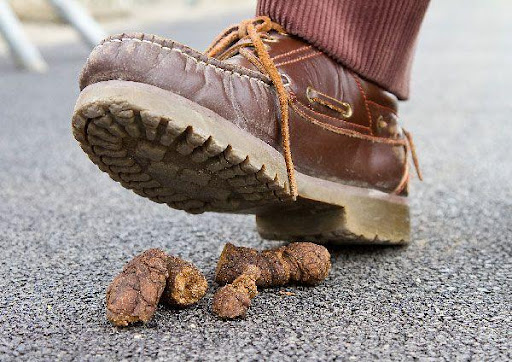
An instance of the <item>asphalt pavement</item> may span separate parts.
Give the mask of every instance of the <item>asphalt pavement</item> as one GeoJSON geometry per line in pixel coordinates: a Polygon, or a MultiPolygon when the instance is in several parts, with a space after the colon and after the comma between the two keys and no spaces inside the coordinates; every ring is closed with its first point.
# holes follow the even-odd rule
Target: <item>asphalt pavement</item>
{"type": "MultiPolygon", "coordinates": [[[[477,360],[500,361],[512,359],[512,147],[512,103],[509,92],[512,81],[512,4],[508,1],[458,1],[433,2],[428,14],[418,47],[411,100],[402,106],[401,117],[406,128],[414,134],[426,181],[415,181],[412,188],[413,240],[409,247],[343,247],[332,250],[333,269],[327,280],[317,288],[289,287],[266,290],[257,296],[246,320],[222,322],[209,312],[214,283],[206,297],[196,306],[184,310],[160,309],[149,324],[125,329],[114,328],[105,320],[104,299],[106,286],[132,256],[150,247],[159,247],[194,262],[212,282],[216,261],[226,241],[262,249],[281,244],[261,239],[256,232],[253,217],[215,214],[189,215],[143,199],[116,184],[90,162],[71,135],[70,116],[78,93],[77,76],[89,50],[78,44],[43,49],[52,70],[45,76],[14,71],[11,60],[0,58],[0,360],[68,360],[106,361],[133,358],[137,360],[266,360],[285,361],[308,360],[477,360]]],[[[225,17],[181,24],[149,26],[148,31],[171,37],[201,49],[224,27],[251,14],[234,14],[225,17]]]]}

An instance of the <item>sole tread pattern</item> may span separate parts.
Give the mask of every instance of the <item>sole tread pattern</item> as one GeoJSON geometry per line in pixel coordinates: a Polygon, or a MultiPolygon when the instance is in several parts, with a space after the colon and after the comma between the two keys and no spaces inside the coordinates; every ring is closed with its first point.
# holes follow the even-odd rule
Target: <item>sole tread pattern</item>
{"type": "Polygon", "coordinates": [[[160,117],[147,110],[140,110],[130,104],[101,102],[96,101],[85,105],[75,111],[72,123],[73,133],[81,147],[98,167],[112,178],[139,195],[160,203],[192,213],[200,213],[206,211],[231,212],[242,212],[252,210],[272,204],[291,201],[287,180],[278,179],[276,172],[252,159],[249,155],[235,149],[229,144],[224,144],[210,135],[195,129],[192,124],[185,128],[175,124],[172,120],[160,117]]]}
{"type": "Polygon", "coordinates": [[[83,150],[98,167],[121,185],[150,200],[192,213],[212,211],[256,214],[256,221],[260,235],[270,239],[323,242],[385,244],[404,243],[410,239],[409,210],[405,200],[385,195],[370,193],[365,188],[357,188],[298,173],[300,192],[298,200],[294,202],[290,194],[284,162],[279,152],[254,137],[246,134],[226,120],[171,92],[147,85],[121,81],[109,81],[91,85],[82,91],[72,119],[72,132],[83,150]]]}

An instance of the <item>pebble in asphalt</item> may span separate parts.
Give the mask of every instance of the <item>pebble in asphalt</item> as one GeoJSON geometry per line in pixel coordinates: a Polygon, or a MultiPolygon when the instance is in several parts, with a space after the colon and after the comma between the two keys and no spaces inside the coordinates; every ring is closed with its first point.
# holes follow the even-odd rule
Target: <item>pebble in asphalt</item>
{"type": "MultiPolygon", "coordinates": [[[[408,248],[348,247],[333,250],[333,270],[326,282],[316,288],[290,287],[294,295],[279,294],[280,289],[265,290],[256,298],[246,321],[219,322],[209,311],[213,289],[197,306],[179,311],[160,309],[153,321],[144,326],[127,329],[113,328],[104,317],[105,288],[127,260],[148,247],[159,247],[194,262],[212,279],[215,264],[225,241],[260,248],[278,245],[257,236],[252,217],[211,214],[193,216],[147,201],[118,186],[89,162],[71,136],[69,118],[78,92],[76,78],[88,52],[82,47],[48,49],[44,52],[52,67],[48,76],[13,72],[8,60],[0,60],[0,245],[0,360],[114,360],[127,358],[173,360],[370,360],[444,359],[449,360],[504,360],[512,358],[511,292],[512,214],[512,166],[510,149],[512,103],[508,94],[512,80],[512,23],[506,19],[512,8],[508,2],[457,1],[433,3],[425,23],[415,65],[412,100],[403,105],[401,115],[406,127],[415,134],[426,180],[412,186],[413,242],[408,248]]],[[[203,48],[217,31],[242,17],[238,15],[181,26],[155,26],[151,30],[203,48]]]]}

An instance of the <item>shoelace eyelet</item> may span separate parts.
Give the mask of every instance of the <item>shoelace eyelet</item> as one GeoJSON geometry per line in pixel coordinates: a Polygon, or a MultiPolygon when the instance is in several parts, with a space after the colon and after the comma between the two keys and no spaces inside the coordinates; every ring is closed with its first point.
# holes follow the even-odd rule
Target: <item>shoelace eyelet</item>
{"type": "Polygon", "coordinates": [[[290,78],[287,74],[281,73],[280,73],[283,83],[283,84],[286,88],[286,86],[291,86],[292,83],[290,78]]]}

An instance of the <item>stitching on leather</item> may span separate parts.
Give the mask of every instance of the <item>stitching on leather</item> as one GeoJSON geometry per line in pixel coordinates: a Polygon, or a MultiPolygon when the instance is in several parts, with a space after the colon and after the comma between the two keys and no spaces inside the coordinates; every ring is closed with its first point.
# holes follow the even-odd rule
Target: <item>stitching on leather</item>
{"type": "Polygon", "coordinates": [[[128,41],[132,41],[151,44],[159,46],[162,49],[179,52],[188,58],[199,64],[202,64],[206,66],[209,66],[217,70],[224,72],[229,73],[242,78],[246,78],[253,81],[257,82],[271,89],[271,86],[263,81],[259,79],[253,77],[247,76],[249,75],[239,73],[235,71],[224,69],[220,67],[214,65],[197,59],[190,55],[177,48],[172,48],[161,45],[161,44],[144,39],[130,38],[123,38],[121,39],[112,39],[104,42],[96,47],[97,49],[107,44],[116,42],[121,43],[128,41]]]}
{"type": "Polygon", "coordinates": [[[310,101],[318,103],[339,113],[342,115],[346,113],[346,110],[344,110],[341,108],[322,99],[317,97],[307,97],[311,100],[310,101]]]}
{"type": "Polygon", "coordinates": [[[299,62],[303,60],[315,57],[321,55],[322,53],[318,51],[315,51],[317,52],[311,54],[287,61],[280,63],[275,64],[276,67],[281,66],[282,66],[294,63],[299,62]]]}
{"type": "Polygon", "coordinates": [[[365,135],[352,130],[345,129],[341,129],[327,124],[324,124],[310,117],[306,114],[301,111],[295,104],[291,103],[290,102],[290,106],[304,119],[326,130],[334,133],[343,135],[354,138],[357,138],[377,143],[382,143],[387,144],[393,146],[405,146],[405,140],[394,140],[377,137],[369,135],[365,135]]]}
{"type": "Polygon", "coordinates": [[[349,118],[352,114],[352,110],[350,104],[337,99],[319,91],[315,89],[311,86],[308,86],[306,93],[308,100],[312,103],[316,102],[337,112],[341,114],[345,119],[349,118]],[[350,115],[345,115],[348,113],[346,109],[345,110],[332,103],[328,102],[328,100],[333,101],[331,102],[347,105],[349,108],[350,115]],[[322,99],[314,96],[312,98],[309,93],[310,90],[315,92],[320,95],[326,98],[327,100],[322,99]]]}
{"type": "Polygon", "coordinates": [[[309,111],[320,116],[325,117],[332,120],[336,122],[340,122],[340,123],[352,126],[356,128],[360,128],[367,131],[371,131],[368,127],[350,122],[349,122],[345,120],[333,117],[316,111],[308,107],[303,104],[298,100],[296,100],[296,104],[300,105],[300,106],[305,108],[309,111]]]}
{"type": "Polygon", "coordinates": [[[295,54],[311,48],[313,47],[311,45],[308,45],[282,54],[280,54],[271,59],[275,60],[283,58],[289,55],[295,54]]]}
{"type": "Polygon", "coordinates": [[[397,111],[391,108],[380,104],[376,102],[371,100],[367,100],[368,103],[389,111],[395,115],[397,115],[397,111]]]}
{"type": "Polygon", "coordinates": [[[366,110],[369,121],[370,129],[370,130],[373,135],[373,123],[370,110],[368,106],[368,103],[366,95],[358,78],[358,77],[351,72],[349,72],[357,84],[357,85],[364,100],[366,110]]]}

